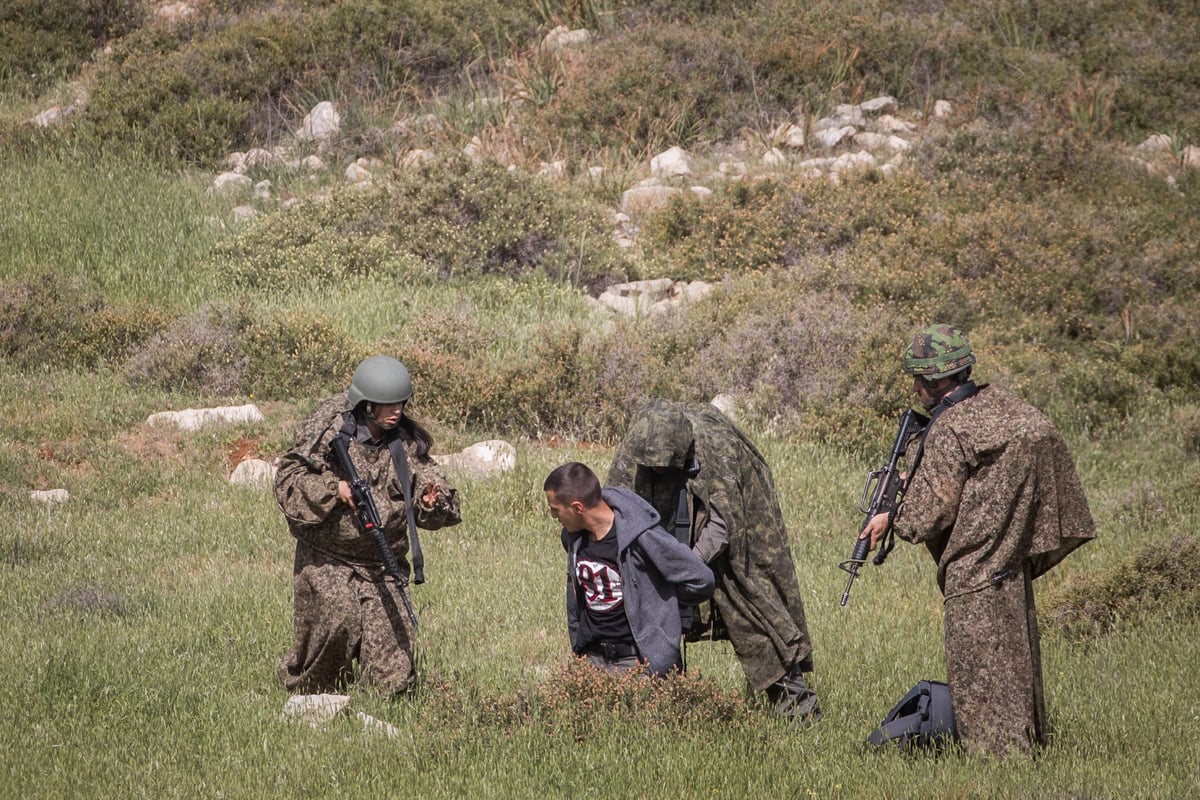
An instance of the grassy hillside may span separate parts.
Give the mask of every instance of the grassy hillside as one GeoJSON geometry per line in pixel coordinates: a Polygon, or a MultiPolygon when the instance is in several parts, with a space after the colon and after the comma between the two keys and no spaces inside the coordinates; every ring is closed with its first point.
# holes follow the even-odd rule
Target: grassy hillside
{"type": "Polygon", "coordinates": [[[1200,789],[1200,760],[1193,746],[1200,696],[1189,676],[1197,641],[1200,386],[1200,156],[1200,23],[1190,4],[1148,0],[1083,2],[652,2],[199,1],[169,17],[142,0],[0,2],[0,393],[8,412],[0,426],[0,615],[8,623],[0,670],[11,690],[0,711],[0,796],[418,796],[1191,797],[1200,789]],[[965,326],[979,355],[978,378],[1008,384],[1047,411],[1069,436],[1102,535],[1039,583],[1053,746],[1039,761],[1010,765],[866,755],[860,740],[915,680],[943,676],[940,608],[928,558],[906,547],[859,580],[850,608],[838,608],[863,475],[883,455],[909,394],[897,365],[906,336],[933,319],[965,326]],[[550,468],[575,458],[604,469],[630,412],[650,396],[704,401],[725,392],[775,468],[808,608],[826,720],[807,732],[787,730],[746,697],[732,652],[719,645],[689,647],[690,676],[660,692],[591,680],[569,668],[561,603],[560,552],[539,488],[550,468]],[[282,722],[274,665],[289,644],[290,540],[268,494],[227,484],[236,457],[282,453],[298,418],[372,352],[394,353],[414,372],[417,412],[447,453],[486,437],[516,442],[519,468],[495,480],[462,479],[464,524],[426,538],[429,583],[418,590],[425,680],[417,703],[394,705],[356,693],[355,706],[400,728],[399,740],[365,733],[352,720],[320,732],[282,722]],[[895,97],[910,146],[901,159],[830,178],[811,162],[857,151],[817,144],[818,120],[882,94],[895,97]],[[663,317],[620,318],[588,301],[613,282],[654,276],[712,284],[709,297],[663,317]],[[664,205],[617,219],[623,192],[651,175],[650,158],[677,144],[692,154],[692,175],[660,180],[680,191],[664,205]],[[256,402],[267,421],[188,434],[144,424],[155,410],[256,402]],[[296,138],[305,116],[321,100],[338,108],[341,132],[325,142],[296,138]],[[250,152],[245,188],[215,192],[213,178],[250,152]],[[542,43],[555,28],[588,31],[587,40],[560,50],[542,43]],[[32,489],[69,489],[63,507],[30,503],[32,489]],[[802,147],[783,143],[787,124],[804,132],[802,147]],[[352,164],[372,173],[369,183],[346,179],[352,164]],[[57,106],[58,122],[32,122],[57,106]]]}

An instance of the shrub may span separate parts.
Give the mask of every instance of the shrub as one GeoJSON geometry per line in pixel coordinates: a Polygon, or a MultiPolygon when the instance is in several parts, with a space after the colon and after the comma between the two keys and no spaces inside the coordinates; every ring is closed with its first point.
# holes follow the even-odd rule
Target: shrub
{"type": "Polygon", "coordinates": [[[93,368],[121,360],[165,327],[167,321],[162,312],[156,309],[113,307],[84,287],[81,280],[50,273],[0,286],[0,352],[18,366],[26,367],[39,366],[93,368]]]}
{"type": "Polygon", "coordinates": [[[1156,541],[1145,544],[1107,572],[1086,581],[1077,581],[1059,592],[1051,603],[1046,604],[1041,614],[1049,627],[1072,639],[1092,638],[1109,633],[1119,626],[1143,624],[1154,616],[1169,615],[1191,618],[1200,613],[1200,538],[1187,534],[1178,534],[1164,541],[1156,541]]]}
{"type": "Polygon", "coordinates": [[[674,145],[687,146],[702,138],[732,139],[756,117],[747,91],[751,85],[751,74],[728,41],[717,29],[662,22],[639,26],[571,54],[566,65],[566,80],[551,102],[520,120],[525,135],[539,142],[567,148],[581,160],[608,151],[644,156],[674,145]]]}
{"type": "Polygon", "coordinates": [[[209,305],[173,323],[128,359],[123,368],[126,379],[137,385],[210,396],[250,395],[265,399],[286,399],[295,395],[320,396],[342,390],[364,352],[352,343],[342,330],[317,313],[290,311],[262,319],[245,306],[230,304],[209,305]]]}
{"type": "Polygon", "coordinates": [[[605,210],[595,202],[535,176],[508,171],[492,162],[475,165],[460,159],[451,163],[429,165],[398,175],[395,185],[369,192],[346,191],[335,194],[333,200],[266,217],[214,250],[218,270],[230,275],[236,285],[270,289],[325,283],[347,275],[370,275],[409,281],[435,273],[443,277],[496,274],[517,277],[534,273],[594,286],[625,278],[623,258],[608,234],[605,210]]]}
{"type": "Polygon", "coordinates": [[[238,337],[240,350],[246,354],[246,368],[242,384],[246,394],[265,399],[283,399],[301,396],[332,394],[348,386],[355,367],[368,354],[361,346],[352,342],[344,331],[322,315],[305,311],[288,311],[267,319],[253,318],[238,337]]]}
{"type": "Polygon", "coordinates": [[[143,348],[133,354],[124,366],[125,377],[133,384],[166,390],[211,395],[232,395],[242,393],[248,359],[238,346],[238,338],[250,319],[244,309],[228,305],[210,305],[193,314],[175,321],[164,331],[147,342],[143,348]]]}
{"type": "Polygon", "coordinates": [[[96,49],[112,39],[126,35],[142,23],[143,7],[137,0],[42,0],[33,4],[22,0],[0,0],[0,92],[14,92],[19,95],[33,97],[77,71],[96,49]]]}

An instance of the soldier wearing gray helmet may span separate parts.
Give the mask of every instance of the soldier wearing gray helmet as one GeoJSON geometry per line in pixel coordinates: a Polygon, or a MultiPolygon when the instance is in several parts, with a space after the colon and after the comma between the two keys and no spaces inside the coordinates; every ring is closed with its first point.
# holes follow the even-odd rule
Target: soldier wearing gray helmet
{"type": "Polygon", "coordinates": [[[347,476],[340,473],[330,446],[335,437],[344,437],[350,458],[360,478],[367,484],[378,508],[383,536],[406,580],[410,572],[410,542],[416,535],[409,522],[431,531],[460,522],[458,495],[429,455],[432,436],[405,412],[413,393],[411,378],[403,363],[384,355],[366,358],[355,371],[348,390],[323,402],[298,427],[295,446],[280,459],[274,491],[296,543],[293,581],[295,645],[280,663],[279,674],[287,690],[295,695],[342,691],[352,678],[356,660],[363,682],[392,695],[411,691],[416,679],[413,658],[414,625],[405,612],[407,588],[385,573],[379,544],[359,529],[347,476]]]}
{"type": "MultiPolygon", "coordinates": [[[[1073,461],[1061,435],[1045,415],[1009,391],[969,380],[976,358],[962,330],[941,323],[917,332],[902,359],[903,372],[913,376],[914,391],[931,416],[900,508],[890,514],[897,537],[926,545],[938,566],[938,583],[944,597],[945,656],[954,716],[959,738],[968,750],[1001,756],[1046,744],[1047,728],[1038,631],[1032,583],[1076,548],[1095,537],[1095,527],[1073,461]]],[[[889,512],[872,517],[861,533],[875,547],[888,528],[889,512]]]]}

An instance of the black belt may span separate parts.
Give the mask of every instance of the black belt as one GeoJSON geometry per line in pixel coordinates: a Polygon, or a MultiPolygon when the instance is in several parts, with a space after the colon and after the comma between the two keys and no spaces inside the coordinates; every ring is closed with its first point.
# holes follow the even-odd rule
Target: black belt
{"type": "Polygon", "coordinates": [[[603,658],[607,660],[614,660],[638,656],[636,645],[619,642],[605,641],[597,641],[589,644],[583,649],[586,654],[603,658]]]}

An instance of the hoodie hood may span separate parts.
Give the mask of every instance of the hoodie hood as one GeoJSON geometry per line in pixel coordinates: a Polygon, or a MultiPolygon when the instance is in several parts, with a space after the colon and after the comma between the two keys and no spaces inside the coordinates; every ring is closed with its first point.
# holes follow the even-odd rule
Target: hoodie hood
{"type": "Polygon", "coordinates": [[[646,531],[658,525],[660,521],[659,514],[631,490],[624,487],[607,487],[602,490],[603,499],[612,509],[615,515],[614,527],[618,535],[618,549],[624,551],[634,541],[646,531]]]}

